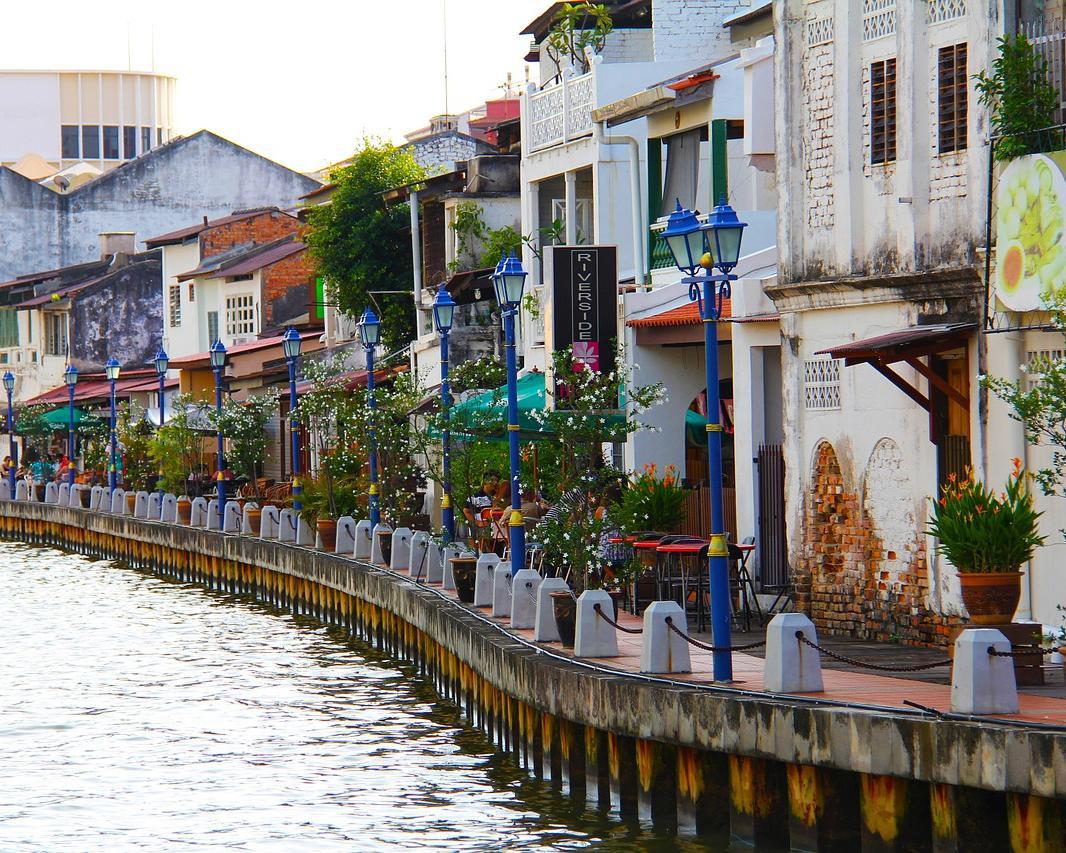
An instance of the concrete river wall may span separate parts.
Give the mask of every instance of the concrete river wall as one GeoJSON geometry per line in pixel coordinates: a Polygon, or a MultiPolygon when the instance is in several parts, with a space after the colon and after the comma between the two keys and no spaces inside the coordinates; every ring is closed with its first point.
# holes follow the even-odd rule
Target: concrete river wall
{"type": "Polygon", "coordinates": [[[443,696],[462,706],[468,719],[522,766],[574,796],[616,810],[623,819],[645,819],[667,830],[721,837],[726,832],[761,849],[859,851],[1053,851],[1066,849],[1066,731],[834,704],[807,697],[781,697],[610,671],[546,652],[424,585],[374,565],[277,542],[44,504],[0,502],[0,536],[126,561],[162,574],[256,597],[335,624],[417,666],[443,696]]]}

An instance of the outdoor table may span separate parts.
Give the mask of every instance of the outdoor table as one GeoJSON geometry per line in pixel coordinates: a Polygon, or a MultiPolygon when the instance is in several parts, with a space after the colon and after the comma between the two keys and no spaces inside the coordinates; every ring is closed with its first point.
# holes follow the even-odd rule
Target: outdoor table
{"type": "Polygon", "coordinates": [[[740,552],[739,558],[734,557],[736,564],[736,577],[738,596],[738,609],[742,609],[744,614],[745,630],[750,632],[751,604],[753,603],[761,621],[765,621],[754,588],[752,580],[746,566],[749,555],[757,549],[754,543],[736,545],[731,544],[730,548],[740,552]]]}
{"type": "MultiPolygon", "coordinates": [[[[657,567],[657,577],[659,581],[661,598],[664,575],[659,560],[669,566],[676,561],[679,571],[679,584],[681,592],[681,599],[678,603],[687,611],[689,596],[689,578],[695,578],[695,603],[697,631],[703,631],[705,609],[701,591],[707,561],[699,558],[710,544],[702,540],[693,540],[660,545],[656,549],[657,567]],[[692,560],[694,565],[688,570],[685,569],[685,558],[692,560]]],[[[665,582],[669,587],[678,585],[672,577],[666,577],[665,582]]]]}

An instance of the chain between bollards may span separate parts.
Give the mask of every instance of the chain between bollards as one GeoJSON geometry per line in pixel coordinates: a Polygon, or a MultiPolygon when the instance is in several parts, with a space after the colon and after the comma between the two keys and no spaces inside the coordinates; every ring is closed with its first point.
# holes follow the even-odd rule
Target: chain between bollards
{"type": "Polygon", "coordinates": [[[1005,652],[996,650],[993,646],[988,646],[987,651],[988,655],[995,657],[1005,657],[1018,658],[1036,655],[1045,656],[1054,654],[1056,650],[1048,649],[1044,649],[1040,647],[1032,647],[1028,649],[1014,649],[1005,652]]]}
{"type": "Polygon", "coordinates": [[[802,631],[796,631],[795,637],[806,645],[840,662],[866,669],[889,672],[918,672],[952,664],[952,659],[948,659],[922,664],[899,666],[894,666],[869,663],[842,655],[822,647],[814,643],[805,636],[802,631]]]}
{"type": "Polygon", "coordinates": [[[637,629],[627,628],[619,624],[602,611],[601,604],[595,603],[593,608],[597,615],[609,624],[624,633],[636,635],[643,633],[643,629],[637,629]]]}
{"type": "Polygon", "coordinates": [[[731,652],[749,650],[767,645],[765,640],[758,641],[740,646],[720,647],[713,646],[694,639],[685,632],[680,630],[673,622],[672,617],[667,616],[664,620],[669,629],[695,647],[710,652],[731,652]]]}

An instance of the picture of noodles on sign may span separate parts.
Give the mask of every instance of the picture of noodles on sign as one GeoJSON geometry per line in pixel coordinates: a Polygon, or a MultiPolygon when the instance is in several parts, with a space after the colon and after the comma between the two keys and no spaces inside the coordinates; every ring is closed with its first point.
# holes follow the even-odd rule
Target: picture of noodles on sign
{"type": "Polygon", "coordinates": [[[1064,227],[1064,202],[1066,198],[1066,181],[1060,161],[1066,160],[1066,152],[1057,152],[1051,155],[1028,155],[1012,161],[1000,176],[996,200],[997,251],[995,277],[997,297],[1005,309],[1016,311],[1029,311],[1045,309],[1051,297],[1066,297],[1066,247],[1062,242],[1064,227]]]}

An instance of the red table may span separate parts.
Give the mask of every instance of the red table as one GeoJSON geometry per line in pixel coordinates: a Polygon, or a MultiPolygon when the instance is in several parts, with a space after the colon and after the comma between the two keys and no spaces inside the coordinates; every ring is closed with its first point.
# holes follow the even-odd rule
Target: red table
{"type": "Polygon", "coordinates": [[[672,589],[679,586],[681,592],[679,604],[687,611],[690,594],[690,580],[694,580],[697,630],[703,630],[704,612],[705,608],[701,591],[701,580],[705,573],[706,560],[698,559],[708,546],[709,542],[699,541],[676,542],[657,546],[656,551],[657,564],[656,568],[660,589],[660,598],[663,597],[663,584],[672,589]],[[679,571],[675,577],[672,572],[663,572],[664,567],[659,564],[660,559],[664,560],[666,566],[671,566],[675,560],[679,571]],[[686,557],[694,562],[689,570],[685,571],[685,561],[686,557]]]}

